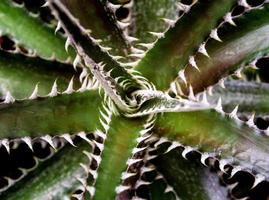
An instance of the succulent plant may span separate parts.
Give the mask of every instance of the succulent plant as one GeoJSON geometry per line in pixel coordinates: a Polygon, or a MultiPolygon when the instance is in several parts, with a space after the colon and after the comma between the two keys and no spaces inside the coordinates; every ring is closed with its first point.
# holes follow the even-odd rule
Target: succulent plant
{"type": "Polygon", "coordinates": [[[0,176],[0,200],[62,199],[132,200],[147,199],[159,200],[174,199],[216,200],[231,199],[268,199],[269,131],[257,119],[267,120],[269,111],[268,101],[269,97],[268,73],[257,66],[268,58],[269,46],[269,0],[110,0],[0,0],[0,91],[2,98],[0,105],[0,153],[1,157],[0,176]]]}

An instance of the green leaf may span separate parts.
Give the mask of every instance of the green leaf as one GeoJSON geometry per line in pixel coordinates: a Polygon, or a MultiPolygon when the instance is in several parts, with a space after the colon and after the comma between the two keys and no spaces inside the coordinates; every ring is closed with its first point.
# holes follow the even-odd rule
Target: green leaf
{"type": "Polygon", "coordinates": [[[166,32],[164,38],[159,39],[153,48],[147,52],[146,56],[141,60],[136,69],[141,72],[148,79],[155,84],[156,88],[162,90],[168,88],[170,83],[176,76],[179,70],[182,69],[187,62],[190,56],[199,46],[206,36],[216,25],[218,21],[224,14],[230,10],[235,1],[233,0],[229,0],[213,1],[208,0],[197,2],[190,10],[189,12],[183,15],[183,17],[178,20],[174,27],[166,32]]]}
{"type": "Polygon", "coordinates": [[[120,55],[125,55],[129,47],[124,39],[122,31],[116,26],[116,20],[111,13],[108,12],[108,8],[102,5],[106,3],[101,3],[101,1],[89,0],[71,0],[73,1],[65,0],[60,0],[66,7],[72,15],[78,19],[83,28],[91,32],[91,36],[96,39],[100,39],[104,42],[100,43],[104,46],[111,47],[113,54],[120,55]]]}
{"type": "MultiPolygon", "coordinates": [[[[180,199],[186,199],[209,200],[227,200],[228,193],[226,188],[220,185],[219,180],[217,173],[210,172],[206,167],[199,163],[195,160],[185,160],[178,151],[174,150],[166,154],[158,156],[157,158],[152,161],[156,167],[156,170],[160,172],[163,176],[169,185],[173,187],[177,194],[180,199]]],[[[155,189],[153,185],[152,189],[155,192],[151,194],[153,195],[157,192],[158,185],[155,185],[155,189]]],[[[156,196],[151,199],[161,199],[156,196]]]]}
{"type": "Polygon", "coordinates": [[[226,159],[233,157],[245,167],[249,168],[249,166],[258,166],[258,172],[263,174],[264,176],[268,177],[264,163],[269,163],[268,157],[269,151],[268,145],[269,139],[266,135],[255,129],[249,127],[241,121],[232,113],[232,117],[226,117],[221,114],[211,110],[201,111],[187,113],[166,113],[158,117],[154,130],[157,135],[166,137],[171,140],[178,141],[184,145],[189,145],[198,149],[204,152],[221,152],[221,157],[226,159]],[[255,162],[261,159],[261,163],[257,163],[255,162]]]}
{"type": "MultiPolygon", "coordinates": [[[[70,80],[77,72],[74,71],[71,65],[61,64],[57,62],[46,61],[39,58],[32,57],[27,57],[17,54],[8,53],[0,50],[0,93],[2,96],[6,94],[7,91],[10,91],[13,97],[22,99],[29,97],[32,93],[34,89],[36,84],[39,83],[38,94],[42,96],[47,95],[51,90],[53,83],[57,78],[57,85],[59,90],[62,91],[66,89],[70,80]]],[[[78,86],[78,81],[75,77],[75,88],[79,87],[78,86]]]]}
{"type": "MultiPolygon", "coordinates": [[[[225,26],[219,30],[219,36],[223,42],[219,42],[212,39],[207,43],[206,48],[210,58],[207,57],[201,54],[197,54],[195,57],[196,63],[200,71],[198,71],[189,65],[185,69],[184,74],[189,85],[191,85],[195,93],[202,91],[207,87],[216,83],[222,78],[232,73],[240,67],[245,65],[247,62],[251,61],[256,57],[263,54],[268,53],[269,49],[269,4],[265,4],[263,8],[254,10],[245,14],[245,15],[234,20],[236,27],[229,25],[225,26]]],[[[186,88],[185,83],[181,79],[177,78],[177,81],[180,86],[183,93],[186,93],[188,89],[186,88]]]]}
{"type": "Polygon", "coordinates": [[[28,136],[36,137],[48,134],[52,134],[56,135],[62,133],[76,133],[82,130],[87,131],[91,131],[100,128],[99,119],[99,108],[101,105],[101,101],[97,91],[89,91],[82,93],[74,93],[70,95],[61,95],[56,97],[50,98],[31,100],[27,100],[11,104],[0,104],[0,127],[1,131],[0,136],[2,138],[14,138],[28,136]]]}
{"type": "Polygon", "coordinates": [[[31,172],[24,178],[18,183],[4,193],[0,194],[0,198],[3,200],[18,200],[22,199],[26,200],[55,199],[69,199],[71,194],[82,187],[81,183],[77,179],[76,177],[85,178],[86,174],[80,164],[81,163],[89,164],[89,161],[86,155],[83,155],[83,151],[91,152],[91,147],[86,141],[80,141],[76,142],[77,148],[72,147],[71,145],[67,145],[53,156],[53,157],[42,163],[35,170],[31,172]]]}
{"type": "Polygon", "coordinates": [[[116,190],[116,186],[120,184],[121,177],[121,173],[126,170],[127,166],[126,164],[127,160],[132,154],[132,150],[137,144],[136,140],[139,136],[139,132],[142,128],[141,121],[135,120],[130,121],[121,117],[116,117],[111,121],[110,129],[107,134],[107,139],[105,143],[104,151],[102,153],[102,160],[98,172],[98,177],[96,183],[96,190],[95,194],[94,199],[99,200],[107,200],[114,199],[116,195],[115,188],[116,190]]]}
{"type": "Polygon", "coordinates": [[[53,56],[58,60],[63,62],[67,60],[69,57],[74,55],[73,53],[67,54],[64,48],[65,43],[65,39],[59,34],[55,35],[54,30],[46,25],[41,20],[36,17],[30,16],[25,9],[21,8],[13,3],[9,0],[2,0],[0,3],[0,29],[2,34],[7,34],[10,36],[20,44],[31,50],[36,51],[38,55],[44,58],[49,59],[53,56]]]}
{"type": "Polygon", "coordinates": [[[222,100],[222,106],[226,112],[231,112],[235,106],[239,105],[238,110],[240,114],[245,113],[253,113],[265,115],[269,115],[269,107],[268,103],[269,99],[269,84],[265,83],[249,82],[245,81],[233,80],[223,82],[225,83],[225,88],[221,88],[220,86],[213,86],[213,96],[208,95],[208,99],[211,104],[216,104],[220,96],[222,100]]]}

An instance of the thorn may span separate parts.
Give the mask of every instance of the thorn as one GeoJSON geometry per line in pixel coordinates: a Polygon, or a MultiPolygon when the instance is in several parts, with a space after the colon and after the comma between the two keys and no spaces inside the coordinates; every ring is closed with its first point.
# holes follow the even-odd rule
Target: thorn
{"type": "Polygon", "coordinates": [[[38,82],[35,86],[35,87],[32,93],[28,99],[33,100],[37,98],[38,98],[38,82]]]}
{"type": "Polygon", "coordinates": [[[191,66],[192,66],[200,72],[200,70],[197,65],[195,60],[194,56],[190,56],[189,58],[189,62],[191,66]]]}
{"type": "Polygon", "coordinates": [[[240,5],[248,9],[252,8],[251,7],[247,2],[246,0],[239,0],[238,5],[240,5]]]}
{"type": "Polygon", "coordinates": [[[133,37],[128,35],[125,36],[125,37],[128,42],[131,43],[139,40],[138,39],[138,38],[133,37]]]}
{"type": "Polygon", "coordinates": [[[92,198],[93,197],[95,193],[95,188],[92,186],[87,186],[86,189],[90,194],[92,198]]]}
{"type": "Polygon", "coordinates": [[[203,93],[202,99],[202,103],[205,104],[209,104],[207,98],[207,94],[205,90],[203,93]]]}
{"type": "Polygon", "coordinates": [[[201,44],[198,50],[198,52],[199,52],[208,57],[209,57],[209,56],[205,47],[206,42],[205,44],[205,42],[201,44]]]}
{"type": "Polygon", "coordinates": [[[234,75],[240,79],[242,78],[241,70],[243,70],[239,68],[239,69],[235,71],[234,75]]]}
{"type": "Polygon", "coordinates": [[[144,47],[148,49],[152,49],[154,47],[155,43],[155,42],[151,43],[138,43],[138,45],[144,47]]]}
{"type": "Polygon", "coordinates": [[[83,78],[85,78],[87,76],[88,72],[87,68],[85,67],[83,67],[83,69],[79,77],[80,82],[82,83],[83,82],[83,78]]]}
{"type": "Polygon", "coordinates": [[[125,29],[131,24],[129,23],[128,23],[117,21],[117,23],[121,29],[125,29]]]}
{"type": "Polygon", "coordinates": [[[163,21],[170,27],[174,27],[176,22],[178,21],[176,20],[169,19],[165,18],[162,18],[163,21]]]}
{"type": "Polygon", "coordinates": [[[123,172],[121,176],[121,180],[124,180],[136,175],[138,173],[133,173],[123,172]]]}
{"type": "Polygon", "coordinates": [[[31,138],[26,136],[26,137],[21,138],[21,140],[25,142],[25,143],[33,153],[33,147],[31,142],[31,138]]]}
{"type": "Polygon", "coordinates": [[[213,86],[209,86],[207,89],[209,97],[210,96],[214,95],[213,94],[213,86]]]}
{"type": "Polygon", "coordinates": [[[78,90],[79,92],[83,92],[87,90],[88,76],[86,78],[85,77],[81,86],[78,90]]]}
{"type": "Polygon", "coordinates": [[[87,137],[85,132],[79,132],[77,135],[88,143],[92,145],[92,141],[89,139],[87,137]]]}
{"type": "Polygon", "coordinates": [[[172,143],[169,147],[165,152],[164,154],[165,154],[178,147],[179,147],[183,146],[179,143],[174,141],[173,143],[172,141],[172,143]]]}
{"type": "Polygon", "coordinates": [[[111,11],[112,11],[114,12],[122,6],[120,4],[116,4],[118,5],[112,3],[108,1],[107,2],[107,7],[111,9],[111,11]]]}
{"type": "Polygon", "coordinates": [[[222,101],[220,96],[217,103],[217,104],[215,108],[216,111],[222,114],[224,113],[222,106],[222,101]]]}
{"type": "Polygon", "coordinates": [[[48,7],[50,3],[51,2],[47,1],[40,7],[48,7]]]}
{"type": "Polygon", "coordinates": [[[54,144],[51,136],[47,135],[43,136],[40,138],[42,139],[48,143],[55,151],[56,149],[56,148],[54,144]]]}
{"type": "Polygon", "coordinates": [[[74,145],[73,141],[70,135],[70,134],[67,133],[60,136],[60,137],[64,138],[68,143],[75,147],[77,146],[75,145],[74,145]]]}
{"type": "Polygon", "coordinates": [[[186,156],[186,155],[194,150],[192,147],[189,146],[185,147],[185,148],[182,153],[182,156],[186,159],[187,159],[186,156]]]}
{"type": "Polygon", "coordinates": [[[135,159],[129,158],[126,163],[129,167],[130,166],[138,162],[140,162],[144,160],[142,159],[135,159]]]}
{"type": "Polygon", "coordinates": [[[81,64],[81,59],[79,55],[77,54],[73,62],[73,66],[75,71],[77,71],[77,66],[80,62],[81,64]]]}
{"type": "Polygon", "coordinates": [[[58,95],[57,86],[57,80],[55,80],[50,93],[47,95],[50,97],[54,97],[58,95]]]}
{"type": "Polygon", "coordinates": [[[63,93],[64,94],[70,94],[74,92],[73,85],[73,81],[74,75],[71,79],[67,88],[63,93]]]}
{"type": "Polygon", "coordinates": [[[254,112],[246,123],[249,127],[251,127],[255,126],[254,120],[255,116],[254,112]]]}
{"type": "Polygon", "coordinates": [[[132,186],[127,186],[119,185],[121,186],[117,186],[115,190],[116,193],[119,194],[125,191],[130,189],[131,187],[132,186]]]}
{"type": "Polygon", "coordinates": [[[219,80],[218,84],[219,84],[221,88],[225,89],[224,78],[223,78],[219,80]]]}
{"type": "Polygon", "coordinates": [[[258,184],[265,180],[265,177],[263,175],[259,174],[258,173],[255,177],[255,180],[252,187],[251,188],[251,189],[255,188],[258,184]]]}
{"type": "Polygon", "coordinates": [[[5,150],[9,153],[7,154],[10,154],[10,150],[9,143],[8,139],[4,139],[0,140],[1,145],[2,145],[7,149],[5,150]]]}
{"type": "Polygon", "coordinates": [[[71,43],[71,41],[69,37],[68,36],[65,44],[65,48],[66,52],[68,52],[68,48],[71,43]]]}
{"type": "Polygon", "coordinates": [[[178,2],[177,3],[176,5],[179,10],[181,10],[186,13],[189,12],[189,11],[191,7],[191,6],[178,2]]]}
{"type": "Polygon", "coordinates": [[[238,119],[237,114],[238,108],[238,104],[234,109],[229,115],[229,117],[234,119],[238,119]]]}
{"type": "Polygon", "coordinates": [[[184,72],[186,70],[182,69],[184,70],[180,70],[178,74],[178,76],[179,76],[181,80],[184,80],[182,81],[186,84],[184,85],[187,85],[187,83],[184,72]]]}
{"type": "Polygon", "coordinates": [[[58,21],[57,26],[55,30],[55,34],[60,30],[61,26],[61,21],[58,21]]]}
{"type": "Polygon", "coordinates": [[[5,98],[6,99],[2,102],[5,104],[14,103],[15,102],[15,98],[13,97],[9,91],[7,91],[5,98]]]}
{"type": "Polygon", "coordinates": [[[162,32],[148,32],[152,35],[155,36],[159,39],[164,37],[164,33],[162,32]]]}
{"type": "Polygon", "coordinates": [[[231,177],[233,177],[237,172],[242,171],[242,168],[240,166],[236,166],[232,169],[231,173],[231,177]]]}
{"type": "Polygon", "coordinates": [[[220,42],[221,42],[223,41],[219,38],[218,34],[217,29],[213,29],[210,34],[210,37],[220,42]]]}
{"type": "Polygon", "coordinates": [[[197,101],[197,99],[194,95],[193,89],[191,85],[190,84],[189,89],[188,99],[195,101],[197,101]]]}
{"type": "Polygon", "coordinates": [[[227,22],[232,25],[235,26],[236,26],[235,22],[233,20],[232,13],[230,12],[226,14],[224,18],[225,22],[227,22]]]}

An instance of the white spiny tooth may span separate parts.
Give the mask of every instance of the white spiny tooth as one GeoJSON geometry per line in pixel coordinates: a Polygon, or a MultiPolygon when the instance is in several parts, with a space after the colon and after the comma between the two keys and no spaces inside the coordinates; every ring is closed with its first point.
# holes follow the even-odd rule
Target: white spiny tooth
{"type": "Polygon", "coordinates": [[[164,33],[162,32],[149,32],[150,34],[157,37],[157,38],[161,38],[164,37],[164,33]]]}
{"type": "Polygon", "coordinates": [[[205,90],[203,93],[202,99],[202,103],[205,104],[209,104],[207,98],[207,94],[205,90]]]}
{"type": "Polygon", "coordinates": [[[15,98],[13,97],[9,91],[7,91],[5,98],[6,99],[2,102],[5,104],[14,103],[15,102],[15,98]]]}
{"type": "Polygon", "coordinates": [[[242,171],[242,168],[240,166],[236,166],[232,169],[231,173],[231,177],[233,177],[237,172],[242,171]]]}
{"type": "Polygon", "coordinates": [[[78,91],[81,92],[83,92],[87,90],[88,77],[89,76],[85,77],[81,86],[78,91]]]}
{"type": "Polygon", "coordinates": [[[153,48],[155,44],[155,42],[151,43],[139,43],[138,45],[146,48],[149,49],[153,48]]]}
{"type": "Polygon", "coordinates": [[[111,121],[109,116],[108,116],[105,114],[100,110],[100,113],[102,117],[103,117],[107,124],[108,123],[111,121]]]}
{"type": "Polygon", "coordinates": [[[96,134],[97,136],[103,138],[101,139],[105,140],[107,136],[106,135],[106,134],[99,130],[96,130],[95,132],[95,136],[96,134]]]}
{"type": "Polygon", "coordinates": [[[174,27],[175,24],[177,20],[168,19],[166,18],[162,18],[162,19],[168,26],[173,27],[174,27]]]}
{"type": "Polygon", "coordinates": [[[70,94],[74,92],[73,85],[73,78],[75,77],[72,77],[67,88],[63,93],[64,94],[70,94]]]}
{"type": "Polygon", "coordinates": [[[58,95],[57,86],[57,81],[55,80],[50,93],[47,95],[50,97],[54,97],[58,95]]]}
{"type": "Polygon", "coordinates": [[[248,121],[246,122],[248,126],[252,127],[255,126],[254,119],[255,118],[255,114],[252,114],[248,121]]]}
{"type": "Polygon", "coordinates": [[[157,155],[151,155],[146,158],[147,160],[148,161],[149,161],[156,158],[157,157],[159,156],[157,155]]]}
{"type": "Polygon", "coordinates": [[[134,164],[143,160],[144,159],[135,159],[129,158],[126,163],[129,167],[130,166],[134,164]]]}
{"type": "Polygon", "coordinates": [[[71,43],[71,41],[69,37],[67,37],[65,45],[65,50],[68,51],[68,48],[71,43]]]}
{"type": "Polygon", "coordinates": [[[175,142],[172,142],[172,143],[166,151],[165,153],[167,153],[174,149],[178,147],[181,147],[181,144],[177,142],[173,141],[175,142]]]}
{"type": "Polygon", "coordinates": [[[82,178],[78,177],[75,178],[85,187],[87,184],[86,180],[82,178]]]}
{"type": "Polygon", "coordinates": [[[230,12],[226,14],[224,18],[225,21],[234,26],[236,26],[235,22],[233,20],[232,13],[230,12]]]}
{"type": "Polygon", "coordinates": [[[4,146],[5,147],[7,152],[10,153],[10,150],[9,143],[8,139],[2,139],[1,141],[0,139],[0,144],[4,146]]]}
{"type": "Polygon", "coordinates": [[[197,65],[195,60],[194,56],[190,56],[189,58],[189,62],[193,67],[199,71],[200,71],[200,70],[197,65]]]}
{"type": "Polygon", "coordinates": [[[33,100],[37,98],[38,96],[38,84],[36,84],[34,89],[32,93],[28,99],[33,100]]]}
{"type": "Polygon", "coordinates": [[[92,141],[88,139],[85,132],[79,132],[77,135],[84,140],[90,144],[92,144],[92,141]]]}
{"type": "Polygon", "coordinates": [[[84,78],[87,76],[88,72],[87,68],[85,67],[83,67],[83,69],[79,77],[80,82],[82,83],[84,78]]]}
{"type": "Polygon", "coordinates": [[[186,155],[194,150],[192,147],[189,146],[185,147],[185,148],[182,153],[182,156],[186,159],[187,159],[186,156],[186,155]]]}
{"type": "Polygon", "coordinates": [[[140,187],[142,185],[148,185],[152,183],[147,181],[142,180],[138,180],[135,185],[135,187],[136,189],[140,187]]]}
{"type": "Polygon", "coordinates": [[[103,46],[100,45],[101,50],[105,52],[112,50],[112,48],[111,47],[107,47],[103,46]]]}
{"type": "Polygon", "coordinates": [[[80,62],[81,64],[81,59],[79,55],[77,54],[73,62],[73,66],[75,71],[77,70],[77,66],[80,62]]]}
{"type": "Polygon", "coordinates": [[[70,135],[70,134],[67,133],[60,136],[60,137],[64,138],[68,143],[75,147],[77,146],[75,145],[74,145],[73,141],[70,135]]]}
{"type": "Polygon", "coordinates": [[[101,159],[100,155],[96,155],[92,154],[92,158],[94,158],[97,163],[98,167],[101,161],[101,159]]]}
{"type": "Polygon", "coordinates": [[[241,79],[242,77],[241,70],[243,70],[239,68],[239,69],[235,71],[235,76],[241,79]]]}
{"type": "Polygon", "coordinates": [[[58,20],[57,26],[55,30],[55,34],[60,30],[61,26],[61,22],[59,21],[58,20]]]}
{"type": "Polygon", "coordinates": [[[141,54],[145,53],[145,51],[138,48],[132,47],[131,48],[131,52],[135,54],[141,54]]]}
{"type": "Polygon", "coordinates": [[[131,43],[139,40],[138,39],[138,38],[133,37],[128,35],[125,36],[125,37],[127,41],[131,43]]]}
{"type": "Polygon", "coordinates": [[[175,94],[177,94],[177,92],[176,83],[174,82],[173,81],[170,85],[170,87],[171,91],[175,94]]]}
{"type": "Polygon", "coordinates": [[[119,56],[111,55],[112,58],[117,61],[118,60],[123,58],[125,57],[119,56]]]}
{"type": "Polygon", "coordinates": [[[253,184],[251,189],[255,188],[257,185],[266,179],[263,175],[259,174],[258,174],[255,176],[255,180],[253,184]]]}
{"type": "Polygon", "coordinates": [[[48,143],[55,151],[56,149],[56,148],[54,144],[51,136],[47,135],[43,136],[40,138],[42,139],[48,143]]]}
{"type": "Polygon", "coordinates": [[[187,81],[185,77],[185,73],[184,75],[185,70],[183,69],[184,70],[180,70],[178,74],[179,78],[182,80],[184,80],[182,81],[186,84],[184,85],[187,85],[187,81]]]}
{"type": "Polygon", "coordinates": [[[109,127],[110,126],[106,123],[100,118],[99,119],[99,120],[101,124],[105,131],[106,133],[108,131],[109,127]]]}
{"type": "Polygon", "coordinates": [[[136,175],[136,173],[133,173],[123,172],[121,176],[121,179],[124,180],[136,175]]]}
{"type": "Polygon", "coordinates": [[[140,59],[144,57],[146,54],[144,53],[142,54],[130,54],[129,57],[140,58],[140,59]]]}
{"type": "Polygon", "coordinates": [[[92,186],[87,186],[86,189],[89,193],[91,196],[92,198],[94,196],[95,192],[95,188],[92,186]]]}
{"type": "Polygon", "coordinates": [[[132,186],[127,186],[119,185],[121,186],[117,186],[115,190],[116,193],[119,194],[125,191],[130,189],[131,187],[132,186]]]}
{"type": "Polygon", "coordinates": [[[29,148],[30,149],[33,151],[33,146],[32,145],[31,138],[26,136],[26,137],[21,138],[21,140],[25,142],[25,143],[29,148]]]}
{"type": "Polygon", "coordinates": [[[100,39],[96,39],[92,37],[91,38],[92,42],[97,45],[98,44],[99,44],[103,41],[100,39]]]}
{"type": "Polygon", "coordinates": [[[202,43],[199,48],[198,51],[199,52],[208,57],[209,57],[209,56],[205,47],[206,43],[202,43]]]}
{"type": "Polygon", "coordinates": [[[244,0],[239,0],[238,5],[240,5],[244,7],[249,9],[250,8],[252,7],[246,2],[248,1],[244,0]]]}
{"type": "Polygon", "coordinates": [[[51,2],[47,1],[40,7],[48,7],[50,3],[51,2]]]}
{"type": "Polygon", "coordinates": [[[125,63],[118,63],[123,67],[135,67],[139,62],[139,60],[137,61],[125,63]]]}
{"type": "Polygon", "coordinates": [[[82,163],[80,163],[80,166],[84,169],[85,173],[88,173],[89,169],[89,167],[82,163]]]}
{"type": "Polygon", "coordinates": [[[89,173],[92,175],[94,180],[96,180],[98,176],[98,174],[96,170],[89,169],[89,173]]]}
{"type": "Polygon", "coordinates": [[[170,141],[166,138],[162,137],[161,139],[160,137],[160,140],[154,144],[154,146],[155,148],[164,143],[165,143],[170,141]]]}
{"type": "Polygon", "coordinates": [[[139,148],[134,148],[132,151],[132,153],[133,155],[139,152],[143,151],[148,147],[143,147],[139,148]]]}
{"type": "Polygon", "coordinates": [[[256,59],[250,63],[249,64],[250,67],[254,69],[260,69],[256,66],[257,60],[256,59]]]}
{"type": "Polygon", "coordinates": [[[221,171],[226,173],[225,166],[226,168],[226,165],[230,164],[226,161],[228,160],[220,160],[219,163],[219,167],[221,171]]]}
{"type": "Polygon", "coordinates": [[[167,185],[164,191],[164,193],[174,192],[174,189],[169,185],[167,185]]]}
{"type": "Polygon", "coordinates": [[[219,38],[218,34],[217,30],[218,31],[217,29],[213,29],[210,34],[210,37],[220,42],[221,42],[223,41],[219,38]]]}
{"type": "MultiPolygon", "coordinates": [[[[86,155],[89,161],[90,164],[92,160],[92,158],[91,156],[93,155],[89,152],[84,150],[83,153],[85,155],[86,155]]],[[[88,169],[89,171],[89,166],[88,169]]]]}
{"type": "Polygon", "coordinates": [[[211,155],[209,153],[205,152],[206,153],[202,153],[201,156],[201,163],[206,166],[207,166],[206,161],[207,159],[211,157],[211,155]]]}
{"type": "Polygon", "coordinates": [[[223,78],[219,80],[218,84],[219,84],[221,88],[225,88],[224,79],[225,78],[223,78]]]}
{"type": "Polygon", "coordinates": [[[128,23],[117,21],[117,23],[121,29],[123,29],[127,28],[130,24],[131,23],[128,23]]]}
{"type": "Polygon", "coordinates": [[[107,2],[107,7],[109,8],[114,12],[122,6],[119,4],[114,4],[108,1],[107,2]]]}
{"type": "Polygon", "coordinates": [[[178,2],[177,1],[177,5],[176,3],[178,9],[184,11],[185,13],[189,12],[191,6],[178,2]]]}
{"type": "Polygon", "coordinates": [[[229,115],[230,117],[234,119],[239,119],[237,118],[238,104],[234,109],[229,115]]]}
{"type": "Polygon", "coordinates": [[[94,140],[94,144],[97,146],[100,151],[103,151],[104,147],[104,144],[102,143],[100,143],[94,140]]]}
{"type": "Polygon", "coordinates": [[[147,166],[149,167],[143,166],[141,169],[141,174],[142,174],[156,170],[155,169],[155,167],[153,166],[147,166]]]}
{"type": "Polygon", "coordinates": [[[213,95],[213,86],[209,86],[207,89],[208,95],[211,96],[213,95]]]}
{"type": "Polygon", "coordinates": [[[165,179],[164,178],[162,174],[158,174],[155,178],[155,180],[165,179]]]}
{"type": "Polygon", "coordinates": [[[219,97],[217,104],[215,108],[216,111],[220,113],[223,113],[222,102],[221,97],[219,97]]]}

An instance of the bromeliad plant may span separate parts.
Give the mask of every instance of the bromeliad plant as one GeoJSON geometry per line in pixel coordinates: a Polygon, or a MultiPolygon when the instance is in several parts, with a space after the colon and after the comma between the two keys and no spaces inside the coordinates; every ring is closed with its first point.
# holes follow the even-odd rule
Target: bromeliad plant
{"type": "Polygon", "coordinates": [[[260,75],[253,68],[259,59],[265,57],[269,50],[269,1],[231,0],[112,0],[56,0],[38,1],[0,0],[1,55],[0,60],[0,87],[3,98],[0,106],[1,168],[0,184],[1,188],[0,200],[29,199],[215,199],[267,199],[268,192],[269,141],[268,137],[269,131],[259,129],[255,124],[254,111],[258,117],[266,119],[269,111],[268,100],[269,88],[268,84],[249,80],[260,75]]]}

